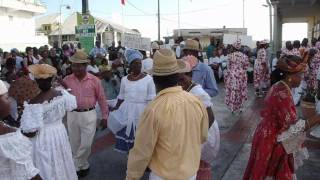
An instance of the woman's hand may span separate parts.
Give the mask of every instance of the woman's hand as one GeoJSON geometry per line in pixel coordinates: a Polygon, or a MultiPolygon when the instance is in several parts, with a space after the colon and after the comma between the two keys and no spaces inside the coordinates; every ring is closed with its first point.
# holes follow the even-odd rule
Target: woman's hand
{"type": "Polygon", "coordinates": [[[307,121],[306,119],[305,131],[306,131],[319,124],[320,122],[320,115],[318,114],[313,115],[311,118],[310,117],[307,121]]]}
{"type": "Polygon", "coordinates": [[[33,132],[29,133],[25,133],[21,131],[23,135],[29,138],[32,138],[36,136],[38,131],[33,132]]]}

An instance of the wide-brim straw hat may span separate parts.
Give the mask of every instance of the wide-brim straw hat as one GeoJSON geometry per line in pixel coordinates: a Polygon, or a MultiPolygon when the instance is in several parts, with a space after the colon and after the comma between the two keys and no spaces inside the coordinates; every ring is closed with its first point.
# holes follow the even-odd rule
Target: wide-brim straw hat
{"type": "Polygon", "coordinates": [[[72,63],[77,63],[81,64],[88,63],[90,62],[88,58],[88,55],[83,51],[77,51],[74,55],[70,57],[69,61],[72,63]]]}
{"type": "Polygon", "coordinates": [[[189,39],[185,41],[184,40],[184,45],[183,50],[187,50],[200,51],[200,45],[198,41],[190,39],[189,39]]]}
{"type": "Polygon", "coordinates": [[[33,75],[35,79],[46,79],[55,76],[57,73],[57,69],[50,65],[46,64],[36,64],[34,65],[30,65],[28,68],[29,72],[33,75]]]}
{"type": "Polygon", "coordinates": [[[175,54],[172,50],[168,49],[161,49],[155,52],[153,59],[154,59],[152,69],[148,70],[146,70],[147,73],[156,76],[166,76],[180,73],[185,72],[186,66],[186,64],[181,60],[176,59],[176,55],[175,54]]]}

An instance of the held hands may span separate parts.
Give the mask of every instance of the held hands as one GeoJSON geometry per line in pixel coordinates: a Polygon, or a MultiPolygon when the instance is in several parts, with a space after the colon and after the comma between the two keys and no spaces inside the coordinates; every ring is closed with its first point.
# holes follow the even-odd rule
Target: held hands
{"type": "Polygon", "coordinates": [[[38,174],[32,178],[30,179],[33,180],[42,180],[41,176],[38,174]]]}

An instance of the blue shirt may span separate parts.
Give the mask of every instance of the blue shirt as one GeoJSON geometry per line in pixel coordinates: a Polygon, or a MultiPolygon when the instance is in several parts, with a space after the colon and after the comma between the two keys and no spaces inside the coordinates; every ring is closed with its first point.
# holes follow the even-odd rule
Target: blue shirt
{"type": "Polygon", "coordinates": [[[106,56],[107,52],[104,48],[102,48],[94,47],[90,52],[89,54],[95,58],[96,58],[98,54],[101,54],[104,58],[106,56]]]}
{"type": "Polygon", "coordinates": [[[214,75],[212,69],[207,65],[201,62],[198,63],[198,64],[193,70],[192,80],[197,83],[201,85],[202,85],[203,89],[212,97],[217,96],[218,94],[218,89],[214,75]]]}

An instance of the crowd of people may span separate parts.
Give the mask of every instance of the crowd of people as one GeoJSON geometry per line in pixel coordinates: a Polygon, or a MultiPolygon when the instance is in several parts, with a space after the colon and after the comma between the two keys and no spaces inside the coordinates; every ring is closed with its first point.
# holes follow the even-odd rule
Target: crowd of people
{"type": "Polygon", "coordinates": [[[146,171],[150,170],[150,179],[190,179],[204,180],[211,179],[211,165],[219,152],[220,142],[219,126],[214,114],[215,103],[211,98],[219,95],[218,83],[224,82],[225,90],[225,103],[232,113],[242,112],[248,97],[248,83],[252,81],[256,97],[265,97],[265,106],[261,113],[262,119],[254,134],[251,156],[243,179],[294,179],[295,170],[308,155],[303,143],[305,132],[320,123],[320,118],[316,113],[304,120],[298,120],[296,106],[301,98],[301,93],[319,92],[320,40],[313,39],[309,47],[308,38],[302,41],[286,42],[286,46],[272,60],[268,42],[264,40],[257,42],[257,48],[251,49],[242,45],[240,40],[226,46],[212,38],[206,53],[209,61],[205,62],[199,39],[179,39],[179,45],[172,49],[161,48],[157,42],[151,43],[150,58],[145,51],[122,47],[120,41],[117,48],[114,42],[107,50],[101,47],[101,42],[97,41],[94,48],[88,54],[81,48],[81,44],[64,44],[60,49],[56,41],[51,48],[43,46],[38,49],[27,47],[24,54],[15,49],[10,52],[1,52],[1,67],[0,96],[0,176],[6,179],[60,179],[71,180],[87,176],[90,171],[89,158],[96,130],[109,128],[116,138],[114,150],[128,156],[127,169],[127,179],[140,179],[146,171]]]}

